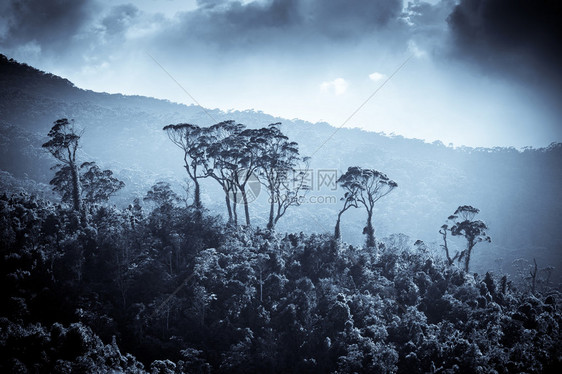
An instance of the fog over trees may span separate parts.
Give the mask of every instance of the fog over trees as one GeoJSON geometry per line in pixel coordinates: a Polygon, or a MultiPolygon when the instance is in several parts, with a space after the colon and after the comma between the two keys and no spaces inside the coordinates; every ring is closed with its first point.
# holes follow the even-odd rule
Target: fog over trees
{"type": "Polygon", "coordinates": [[[560,143],[541,150],[483,149],[457,149],[418,141],[348,130],[327,150],[309,143],[324,127],[297,122],[282,123],[260,113],[224,113],[212,124],[196,110],[146,98],[98,94],[77,89],[68,82],[4,58],[1,63],[13,73],[2,76],[7,83],[15,70],[23,77],[17,83],[1,89],[2,101],[12,103],[16,110],[3,103],[1,184],[0,199],[0,272],[3,284],[0,299],[0,372],[256,373],[467,373],[557,372],[562,365],[562,294],[556,274],[560,234],[552,229],[560,223],[560,143]],[[546,246],[542,252],[508,250],[509,235],[546,246]],[[514,183],[510,169],[516,166],[533,172],[514,183]],[[519,255],[511,269],[502,269],[500,256],[519,255]],[[109,138],[105,119],[118,116],[109,138]],[[544,193],[542,198],[518,204],[531,194],[544,193]],[[377,140],[363,149],[362,136],[377,140]],[[535,217],[545,218],[535,226],[525,224],[535,217]],[[392,231],[392,227],[406,228],[409,232],[392,231]]]}

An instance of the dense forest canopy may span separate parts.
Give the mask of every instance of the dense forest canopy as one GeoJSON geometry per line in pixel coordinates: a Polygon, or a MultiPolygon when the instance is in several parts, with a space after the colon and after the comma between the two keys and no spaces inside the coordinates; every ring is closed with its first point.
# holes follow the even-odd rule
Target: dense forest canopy
{"type": "Polygon", "coordinates": [[[388,372],[411,373],[442,372],[554,372],[561,366],[560,294],[542,273],[539,279],[515,278],[500,274],[473,274],[446,262],[441,254],[432,253],[422,241],[411,246],[403,236],[392,236],[372,248],[346,246],[329,235],[281,234],[252,228],[224,228],[220,218],[199,213],[193,206],[186,207],[166,184],[159,184],[145,194],[153,207],[146,211],[137,201],[124,209],[98,204],[88,209],[85,223],[75,210],[24,194],[0,197],[2,240],[0,264],[3,285],[0,306],[0,368],[7,372],[37,371],[62,373],[104,371],[167,373],[250,372],[388,372]]]}
{"type": "Polygon", "coordinates": [[[278,120],[257,112],[212,113],[220,121],[211,123],[199,109],[147,98],[100,94],[78,89],[67,81],[2,57],[1,123],[0,266],[4,287],[0,296],[0,370],[8,372],[104,372],[198,373],[221,372],[397,372],[401,373],[512,372],[553,372],[562,365],[561,304],[559,277],[561,235],[559,225],[562,144],[535,150],[457,148],[343,128],[326,148],[320,140],[331,132],[328,125],[278,120]]]}

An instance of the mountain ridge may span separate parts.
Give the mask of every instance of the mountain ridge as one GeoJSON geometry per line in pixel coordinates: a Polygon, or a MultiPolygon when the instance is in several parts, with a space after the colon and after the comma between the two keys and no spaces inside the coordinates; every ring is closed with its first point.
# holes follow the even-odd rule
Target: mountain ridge
{"type": "MultiPolygon", "coordinates": [[[[481,209],[482,218],[492,225],[492,247],[475,252],[475,265],[489,270],[497,257],[507,258],[508,263],[516,258],[537,256],[544,263],[554,261],[560,268],[562,257],[554,251],[562,246],[562,235],[556,229],[561,222],[557,212],[561,209],[562,171],[561,166],[562,144],[554,143],[547,147],[537,149],[449,147],[437,142],[429,143],[419,140],[348,128],[337,129],[325,123],[312,123],[301,120],[287,120],[254,111],[237,111],[225,112],[215,109],[204,110],[196,106],[173,103],[162,99],[92,92],[80,89],[67,80],[4,57],[0,59],[0,105],[2,157],[0,168],[18,178],[29,179],[45,185],[53,175],[49,169],[55,162],[40,147],[54,121],[60,118],[73,118],[85,131],[82,140],[83,157],[113,170],[128,186],[113,200],[122,206],[130,203],[134,197],[142,197],[151,184],[159,180],[169,180],[179,192],[185,175],[179,152],[168,140],[161,128],[167,124],[185,122],[206,126],[231,118],[252,128],[261,127],[273,122],[283,121],[283,131],[300,145],[302,155],[314,154],[311,165],[313,171],[330,170],[339,175],[352,165],[375,168],[384,172],[398,182],[399,188],[378,204],[375,220],[377,235],[382,237],[399,232],[408,234],[412,238],[434,243],[434,247],[439,250],[438,229],[458,205],[471,204],[481,209]]],[[[337,201],[332,204],[319,204],[294,208],[280,223],[279,229],[289,231],[332,232],[337,210],[337,201]]],[[[343,217],[342,230],[344,240],[356,243],[362,242],[363,212],[357,209],[343,217]]],[[[211,181],[205,180],[203,200],[211,210],[224,215],[224,207],[213,198],[218,189],[211,181]]],[[[264,201],[257,201],[250,209],[258,226],[263,224],[264,201]]],[[[340,199],[339,192],[316,187],[312,195],[340,199]]]]}
{"type": "MultiPolygon", "coordinates": [[[[554,142],[542,147],[533,147],[529,146],[518,148],[512,146],[476,147],[464,145],[452,146],[446,145],[439,140],[431,142],[417,138],[410,138],[400,134],[387,134],[383,132],[371,131],[355,127],[349,127],[341,128],[324,121],[312,122],[296,118],[290,119],[267,114],[262,111],[253,109],[239,110],[222,110],[218,108],[205,108],[195,104],[186,104],[149,96],[137,95],[128,95],[117,93],[100,92],[78,87],[68,79],[56,75],[15,60],[0,53],[0,82],[6,86],[24,78],[25,83],[34,82],[38,78],[46,82],[53,83],[47,87],[37,86],[33,89],[41,88],[40,94],[48,94],[68,100],[79,101],[92,95],[97,96],[98,102],[106,100],[112,108],[117,106],[112,102],[116,99],[122,100],[133,106],[143,102],[150,101],[166,107],[165,109],[176,106],[180,108],[188,107],[202,112],[199,114],[214,113],[219,113],[224,116],[245,114],[266,116],[272,121],[298,123],[319,126],[327,126],[333,128],[336,132],[342,130],[361,131],[367,133],[376,134],[391,139],[405,139],[440,146],[457,150],[472,151],[485,151],[509,149],[514,149],[520,152],[530,149],[545,150],[554,145],[562,143],[554,142]],[[69,96],[61,96],[60,88],[71,90],[75,97],[69,96]],[[59,91],[46,91],[47,88],[59,89],[59,91]]],[[[29,92],[29,86],[24,89],[29,92]]]]}

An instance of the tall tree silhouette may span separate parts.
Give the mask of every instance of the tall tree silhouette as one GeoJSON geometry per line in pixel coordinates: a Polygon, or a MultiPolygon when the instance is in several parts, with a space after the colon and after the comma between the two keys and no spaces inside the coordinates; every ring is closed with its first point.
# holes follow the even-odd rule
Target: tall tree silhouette
{"type": "Polygon", "coordinates": [[[235,180],[236,163],[233,164],[231,148],[233,145],[229,139],[236,138],[244,129],[244,125],[235,123],[235,121],[229,120],[214,125],[208,128],[203,131],[203,140],[207,147],[207,156],[204,163],[205,171],[205,175],[209,176],[219,183],[225,194],[225,201],[229,217],[229,223],[237,225],[237,189],[235,180]]]}
{"type": "Polygon", "coordinates": [[[467,248],[461,252],[457,260],[462,261],[464,258],[464,269],[467,273],[469,270],[469,265],[473,248],[478,243],[483,241],[487,242],[491,242],[491,238],[487,235],[486,231],[488,228],[484,222],[480,220],[474,220],[475,215],[479,213],[479,209],[473,207],[468,205],[459,206],[452,216],[448,218],[455,223],[450,229],[452,236],[463,236],[467,241],[467,248]]]}
{"type": "Polygon", "coordinates": [[[66,117],[56,121],[48,134],[50,139],[41,146],[46,149],[69,170],[72,201],[73,209],[78,212],[82,212],[81,186],[76,154],[79,147],[80,134],[76,132],[73,120],[69,121],[66,117]]]}
{"type": "Polygon", "coordinates": [[[373,169],[364,169],[356,167],[349,167],[347,171],[338,179],[338,183],[346,192],[346,200],[354,201],[358,204],[363,205],[367,212],[367,222],[363,232],[367,236],[366,243],[366,247],[374,247],[376,243],[374,234],[375,232],[372,222],[373,211],[375,203],[383,197],[389,194],[392,190],[398,186],[397,183],[390,179],[383,173],[373,169]]]}
{"type": "Polygon", "coordinates": [[[340,225],[342,214],[352,207],[356,208],[358,207],[356,198],[359,186],[357,185],[350,185],[346,188],[348,189],[340,200],[344,201],[344,205],[338,213],[337,219],[335,227],[334,234],[335,239],[341,239],[341,232],[340,225]]]}
{"type": "Polygon", "coordinates": [[[308,157],[300,157],[297,143],[289,141],[288,137],[279,129],[281,123],[275,123],[259,130],[259,137],[254,142],[260,145],[262,152],[259,159],[259,167],[257,171],[260,178],[260,182],[266,189],[269,195],[270,210],[267,228],[273,229],[279,220],[286,212],[289,207],[300,205],[303,196],[309,188],[307,183],[308,157]]]}
{"type": "Polygon", "coordinates": [[[244,209],[246,225],[248,226],[251,224],[249,211],[248,185],[251,180],[255,178],[254,173],[259,166],[259,162],[260,158],[263,153],[263,145],[265,141],[260,130],[251,129],[247,129],[238,134],[234,134],[223,140],[228,149],[230,166],[232,170],[232,180],[236,190],[240,195],[244,209]]]}
{"type": "Polygon", "coordinates": [[[166,125],[163,129],[167,134],[170,140],[183,151],[184,166],[189,177],[194,182],[194,205],[197,210],[202,208],[200,193],[200,186],[199,179],[206,176],[202,173],[203,165],[206,155],[206,143],[203,142],[202,131],[199,126],[187,123],[181,123],[174,125],[166,125]]]}
{"type": "MultiPolygon", "coordinates": [[[[448,245],[447,238],[447,234],[450,230],[448,224],[443,224],[445,225],[442,225],[439,231],[443,238],[443,243],[441,246],[445,251],[448,265],[452,265],[457,258],[458,258],[460,254],[458,251],[452,258],[450,255],[450,251],[448,245]]],[[[457,218],[453,215],[448,218],[449,220],[457,218]]]]}

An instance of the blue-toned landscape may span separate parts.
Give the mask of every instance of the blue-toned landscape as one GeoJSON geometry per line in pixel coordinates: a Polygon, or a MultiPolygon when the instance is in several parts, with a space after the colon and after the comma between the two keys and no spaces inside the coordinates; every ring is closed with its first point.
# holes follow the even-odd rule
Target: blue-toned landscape
{"type": "Polygon", "coordinates": [[[139,2],[11,0],[0,6],[0,191],[0,372],[19,373],[558,373],[562,365],[562,150],[560,120],[560,6],[552,2],[485,0],[378,1],[254,0],[139,2]]]}

